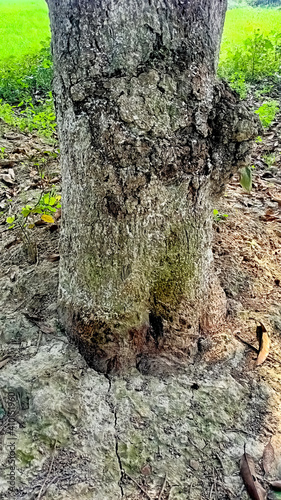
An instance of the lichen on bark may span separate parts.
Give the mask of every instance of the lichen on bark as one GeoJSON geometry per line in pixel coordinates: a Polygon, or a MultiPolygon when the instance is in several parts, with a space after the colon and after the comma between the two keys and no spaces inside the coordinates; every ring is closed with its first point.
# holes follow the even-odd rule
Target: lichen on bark
{"type": "Polygon", "coordinates": [[[54,89],[61,146],[61,158],[63,177],[63,225],[61,242],[60,297],[63,321],[67,330],[76,340],[89,363],[102,372],[135,364],[139,356],[158,353],[169,348],[173,353],[189,354],[201,324],[210,325],[206,311],[206,303],[214,286],[211,246],[211,223],[213,198],[222,193],[225,183],[239,165],[246,161],[250,139],[257,135],[257,127],[249,110],[225,84],[216,82],[215,73],[226,4],[226,0],[169,0],[122,0],[89,2],[85,0],[49,0],[55,72],[54,89]],[[181,320],[181,335],[175,334],[175,323],[181,320]]]}

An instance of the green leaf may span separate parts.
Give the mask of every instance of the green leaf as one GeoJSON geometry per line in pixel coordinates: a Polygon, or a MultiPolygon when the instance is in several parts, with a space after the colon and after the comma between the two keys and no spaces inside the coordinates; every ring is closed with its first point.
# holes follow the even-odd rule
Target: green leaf
{"type": "Polygon", "coordinates": [[[11,216],[13,217],[8,217],[6,220],[7,223],[12,224],[14,222],[15,218],[15,216],[11,216]]]}
{"type": "Polygon", "coordinates": [[[56,198],[54,197],[50,197],[49,204],[49,205],[53,206],[56,202],[56,198]]]}
{"type": "Polygon", "coordinates": [[[22,213],[23,217],[26,217],[30,214],[31,210],[29,208],[25,207],[21,210],[21,215],[22,213]]]}
{"type": "Polygon", "coordinates": [[[243,188],[248,192],[250,192],[252,189],[252,170],[250,167],[246,166],[246,167],[241,168],[240,173],[240,183],[243,188]]]}

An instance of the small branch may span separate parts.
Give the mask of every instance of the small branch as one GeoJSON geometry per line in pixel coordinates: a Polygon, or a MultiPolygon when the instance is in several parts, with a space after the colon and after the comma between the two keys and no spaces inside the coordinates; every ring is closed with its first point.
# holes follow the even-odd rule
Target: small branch
{"type": "Polygon", "coordinates": [[[40,500],[42,494],[45,486],[49,477],[53,466],[55,455],[56,448],[57,442],[55,442],[53,453],[52,459],[50,464],[46,478],[41,488],[37,497],[37,500],[40,500]]]}
{"type": "Polygon", "coordinates": [[[159,500],[161,500],[161,498],[165,488],[167,479],[167,474],[165,474],[165,475],[162,487],[159,494],[158,499],[159,500]]]}

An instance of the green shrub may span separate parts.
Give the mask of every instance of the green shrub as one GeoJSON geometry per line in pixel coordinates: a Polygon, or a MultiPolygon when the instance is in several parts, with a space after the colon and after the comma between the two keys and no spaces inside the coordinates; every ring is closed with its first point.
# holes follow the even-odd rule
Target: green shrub
{"type": "Polygon", "coordinates": [[[16,104],[26,98],[31,97],[35,101],[47,95],[51,91],[51,87],[53,74],[52,61],[50,47],[49,43],[44,45],[38,55],[30,56],[20,60],[16,60],[12,58],[7,62],[0,64],[0,98],[12,105],[16,104]]]}
{"type": "MultiPolygon", "coordinates": [[[[258,29],[251,36],[245,39],[241,46],[228,50],[227,56],[221,63],[219,69],[219,76],[227,79],[236,91],[237,86],[241,85],[242,81],[249,82],[258,82],[267,77],[275,78],[280,69],[281,61],[281,32],[272,32],[266,36],[258,29]]],[[[245,92],[243,88],[242,93],[245,92]]]]}
{"type": "Polygon", "coordinates": [[[272,100],[265,103],[256,110],[255,113],[259,115],[260,120],[262,124],[265,128],[268,128],[274,119],[276,115],[279,110],[278,102],[274,100],[272,100]]]}
{"type": "Polygon", "coordinates": [[[11,106],[8,102],[3,102],[0,98],[0,118],[10,125],[17,127],[21,130],[31,132],[36,129],[39,134],[49,138],[52,137],[56,127],[54,106],[51,92],[49,92],[48,97],[43,100],[38,102],[36,107],[33,105],[31,97],[27,98],[16,106],[11,106]]]}

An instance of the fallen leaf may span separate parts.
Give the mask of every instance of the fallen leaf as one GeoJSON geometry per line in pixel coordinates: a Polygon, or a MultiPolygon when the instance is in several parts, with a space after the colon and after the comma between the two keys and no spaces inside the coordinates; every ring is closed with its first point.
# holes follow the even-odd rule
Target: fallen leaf
{"type": "Polygon", "coordinates": [[[0,166],[4,167],[13,166],[15,162],[14,160],[4,159],[0,159],[0,166]]]}
{"type": "Polygon", "coordinates": [[[271,487],[272,488],[277,491],[281,491],[281,480],[276,480],[278,481],[273,481],[269,483],[271,487]]]}
{"type": "Polygon", "coordinates": [[[54,215],[54,217],[57,221],[61,216],[61,209],[58,209],[54,215]]]}
{"type": "Polygon", "coordinates": [[[8,173],[13,180],[15,180],[15,173],[13,169],[11,168],[9,168],[8,173]]]}
{"type": "Polygon", "coordinates": [[[4,367],[11,359],[11,357],[5,357],[7,358],[3,358],[0,362],[0,369],[4,367]]]}
{"type": "Polygon", "coordinates": [[[60,259],[60,255],[58,254],[51,254],[47,256],[47,260],[51,262],[54,262],[59,260],[60,259]]]}
{"type": "Polygon", "coordinates": [[[241,459],[240,468],[240,473],[244,482],[247,491],[249,495],[252,500],[263,500],[266,498],[263,494],[263,489],[257,481],[255,473],[255,467],[253,458],[248,454],[246,452],[244,446],[244,453],[241,459]]]}
{"type": "Polygon", "coordinates": [[[59,226],[56,224],[51,224],[53,225],[49,226],[49,231],[52,233],[57,230],[58,230],[59,226]]]}
{"type": "Polygon", "coordinates": [[[274,449],[271,443],[271,438],[270,440],[266,446],[265,446],[263,454],[263,468],[265,473],[267,474],[270,472],[273,462],[274,464],[275,456],[274,449]]]}
{"type": "Polygon", "coordinates": [[[41,217],[42,220],[48,223],[54,223],[54,220],[52,216],[45,214],[44,213],[41,217]]]}
{"type": "Polygon", "coordinates": [[[259,342],[259,350],[258,357],[256,362],[256,366],[258,366],[262,364],[265,360],[269,354],[269,352],[270,340],[265,328],[264,325],[260,324],[262,325],[257,326],[256,335],[257,333],[257,338],[259,342]]]}
{"type": "Polygon", "coordinates": [[[9,174],[1,174],[0,176],[0,180],[4,181],[7,184],[14,184],[14,181],[9,174]]]}
{"type": "Polygon", "coordinates": [[[38,323],[37,325],[43,333],[47,334],[54,333],[55,333],[55,332],[54,328],[49,326],[44,323],[38,323]]]}

